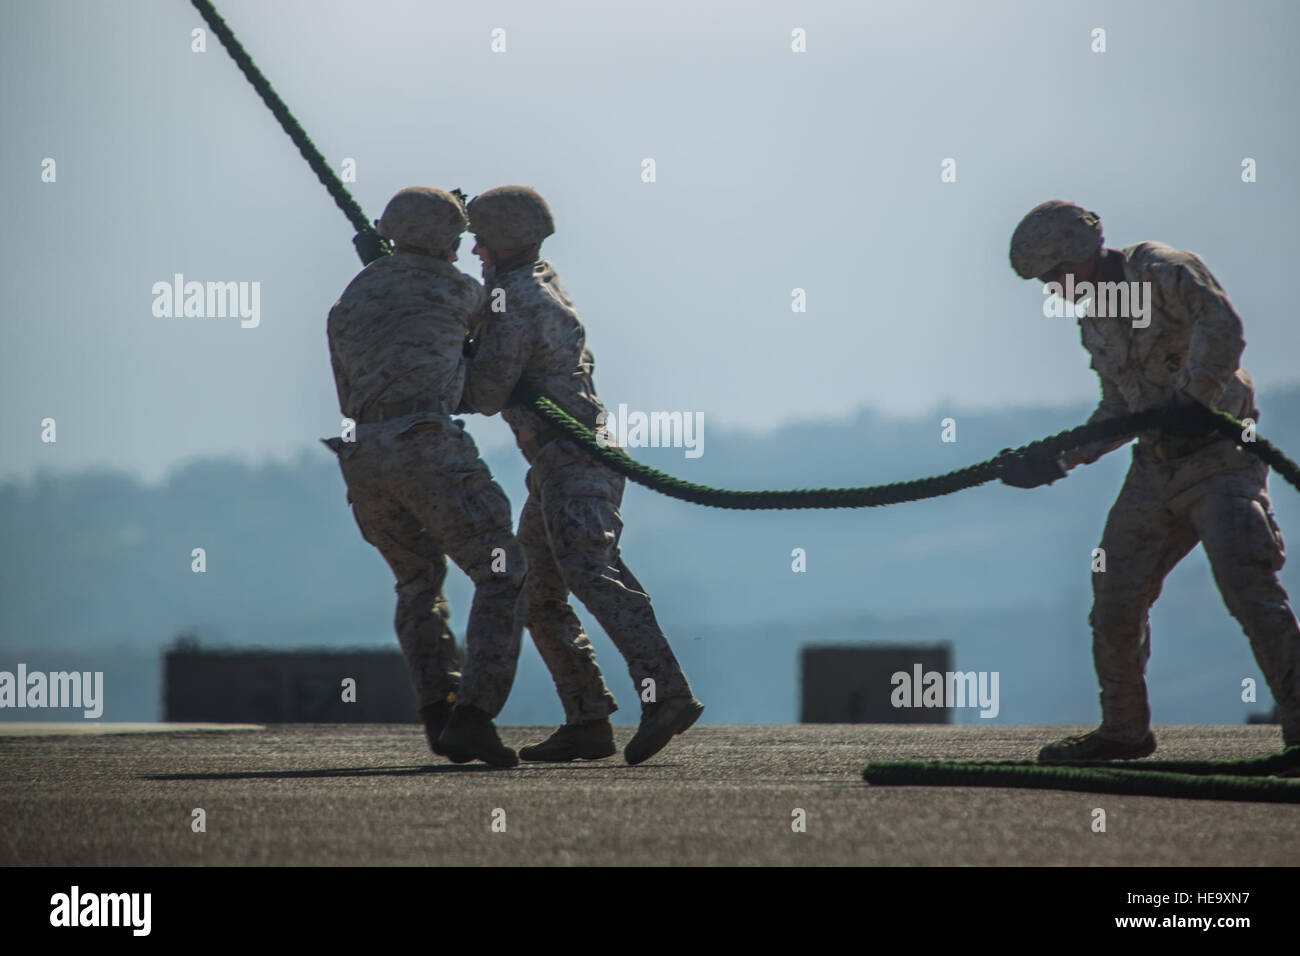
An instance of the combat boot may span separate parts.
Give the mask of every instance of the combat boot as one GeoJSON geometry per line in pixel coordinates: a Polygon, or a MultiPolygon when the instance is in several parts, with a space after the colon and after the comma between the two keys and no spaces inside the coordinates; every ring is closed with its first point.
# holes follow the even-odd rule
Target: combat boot
{"type": "Polygon", "coordinates": [[[1039,763],[1068,763],[1110,760],[1127,760],[1147,757],[1156,750],[1155,735],[1150,731],[1138,742],[1125,742],[1102,736],[1098,729],[1089,733],[1068,737],[1056,743],[1043,747],[1038,756],[1039,763]]]}
{"type": "Polygon", "coordinates": [[[702,713],[704,706],[693,697],[673,697],[665,700],[643,705],[642,719],[636,733],[624,749],[624,755],[628,765],[635,765],[646,760],[663,749],[673,736],[683,732],[693,725],[702,713]]]}
{"type": "Polygon", "coordinates": [[[455,763],[464,763],[477,759],[496,766],[513,767],[518,765],[518,758],[514,751],[502,743],[489,715],[476,707],[457,704],[452,710],[447,724],[437,742],[442,753],[455,763]]]}
{"type": "Polygon", "coordinates": [[[518,754],[521,760],[539,762],[563,762],[578,759],[594,760],[611,756],[617,751],[610,720],[606,717],[574,724],[565,724],[544,741],[521,748],[518,754]]]}
{"type": "Polygon", "coordinates": [[[432,752],[436,755],[446,757],[447,753],[438,745],[438,740],[450,717],[453,705],[445,699],[420,708],[420,714],[424,727],[425,736],[432,752]]]}

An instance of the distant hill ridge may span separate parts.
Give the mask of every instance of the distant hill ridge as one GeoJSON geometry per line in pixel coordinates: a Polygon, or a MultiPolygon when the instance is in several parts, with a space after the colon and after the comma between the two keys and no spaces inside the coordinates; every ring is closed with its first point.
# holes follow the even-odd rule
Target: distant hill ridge
{"type": "MultiPolygon", "coordinates": [[[[1000,722],[1089,722],[1097,715],[1086,618],[1090,597],[1089,557],[1126,467],[1128,452],[1122,450],[1048,488],[1022,492],[995,484],[929,502],[860,511],[737,513],[698,508],[630,487],[625,500],[625,558],[654,597],[656,607],[714,722],[794,720],[798,647],[809,641],[865,639],[949,641],[959,666],[1002,672],[1000,722]],[[806,553],[806,572],[791,570],[795,547],[806,553]]],[[[119,700],[109,688],[104,719],[149,719],[157,713],[158,685],[147,673],[158,652],[180,632],[194,632],[206,643],[270,646],[397,646],[391,632],[392,582],[387,568],[353,525],[336,464],[323,448],[284,465],[251,466],[228,460],[196,460],[154,487],[114,471],[45,476],[0,484],[0,668],[39,653],[81,660],[133,661],[116,686],[135,688],[119,700]],[[206,571],[191,571],[194,548],[204,548],[206,571]]],[[[709,421],[704,456],[688,461],[679,449],[634,449],[637,458],[689,480],[737,488],[857,485],[917,477],[957,468],[1084,420],[1089,406],[974,412],[938,409],[914,421],[886,420],[865,409],[848,419],[790,424],[765,436],[736,432],[709,421]],[[940,418],[957,421],[958,442],[940,442],[940,418]]],[[[1199,551],[1173,574],[1153,618],[1152,696],[1161,722],[1237,722],[1263,706],[1240,701],[1240,680],[1257,674],[1245,638],[1224,610],[1199,551]]],[[[530,645],[506,719],[537,724],[560,719],[549,679],[530,645]]],[[[1263,394],[1260,433],[1300,457],[1300,387],[1263,394]]],[[[621,660],[598,628],[589,628],[625,719],[634,719],[635,698],[621,660]]],[[[487,458],[517,510],[524,499],[522,459],[510,448],[487,458]]],[[[1274,478],[1273,497],[1284,534],[1300,541],[1300,495],[1274,478]]],[[[447,585],[460,634],[471,590],[454,569],[447,585]]],[[[1282,581],[1300,590],[1300,572],[1288,566],[1282,581]]]]}

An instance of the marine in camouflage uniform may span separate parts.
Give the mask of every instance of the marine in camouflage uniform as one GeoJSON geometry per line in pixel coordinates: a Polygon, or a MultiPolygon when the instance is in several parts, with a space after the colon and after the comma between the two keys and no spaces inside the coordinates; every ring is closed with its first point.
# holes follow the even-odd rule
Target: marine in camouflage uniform
{"type": "MultiPolygon", "coordinates": [[[[1101,382],[1101,401],[1090,423],[1175,403],[1185,408],[1188,427],[1144,433],[1133,447],[1131,468],[1107,520],[1100,547],[1105,552],[1105,570],[1093,572],[1094,603],[1091,613],[1094,661],[1101,688],[1102,724],[1096,731],[1045,747],[1039,760],[1056,761],[1143,757],[1155,751],[1144,674],[1150,650],[1149,612],[1168,573],[1199,542],[1203,544],[1224,603],[1243,628],[1277,704],[1285,746],[1300,745],[1300,626],[1277,576],[1285,559],[1284,545],[1267,493],[1267,465],[1234,442],[1207,428],[1193,403],[1258,421],[1252,380],[1239,363],[1245,345],[1241,322],[1223,290],[1198,256],[1149,241],[1120,250],[1105,249],[1098,217],[1071,203],[1051,201],[1034,208],[1019,225],[1010,244],[1013,268],[1023,278],[1062,282],[1069,273],[1079,282],[1149,283],[1148,311],[1135,326],[1132,303],[1125,317],[1097,315],[1096,302],[1079,320],[1082,339],[1101,382]]],[[[1023,487],[1046,483],[1127,443],[1122,440],[1085,446],[1056,461],[1027,462],[1005,481],[1023,487]]]]}
{"type": "Polygon", "coordinates": [[[518,762],[513,752],[501,744],[491,723],[504,704],[514,679],[520,645],[525,559],[512,531],[509,502],[480,458],[473,440],[451,416],[461,399],[465,376],[464,346],[469,320],[483,307],[483,286],[454,267],[455,247],[467,221],[459,200],[441,191],[415,186],[396,194],[379,221],[379,235],[396,239],[396,252],[371,262],[347,287],[328,315],[328,338],[341,411],[357,423],[355,441],[334,441],[356,521],[365,539],[379,550],[397,578],[396,632],[419,700],[432,750],[458,761],[477,758],[508,766],[518,762]],[[442,590],[448,554],[476,585],[466,634],[467,664],[461,675],[442,590]]]}
{"type": "Polygon", "coordinates": [[[591,458],[572,442],[553,433],[542,417],[512,399],[521,385],[546,395],[567,413],[594,429],[604,422],[604,409],[592,382],[594,362],[576,311],[550,262],[538,260],[540,242],[554,231],[551,215],[543,199],[526,187],[500,187],[476,197],[469,205],[471,225],[485,269],[489,304],[478,327],[465,390],[467,404],[483,414],[502,412],[529,464],[528,493],[518,532],[528,560],[527,625],[555,681],[567,722],[549,740],[520,751],[523,760],[596,759],[615,750],[609,715],[617,708],[597,665],[591,643],[567,600],[570,591],[584,603],[620,650],[642,699],[642,724],[624,752],[629,764],[645,760],[694,723],[702,711],[655,617],[649,595],[622,560],[619,542],[623,525],[619,510],[625,479],[591,458]]]}

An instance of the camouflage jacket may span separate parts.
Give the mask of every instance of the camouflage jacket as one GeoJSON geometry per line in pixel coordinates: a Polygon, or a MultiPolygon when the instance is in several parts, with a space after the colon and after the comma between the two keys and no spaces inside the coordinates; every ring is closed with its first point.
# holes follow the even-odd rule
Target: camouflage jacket
{"type": "MultiPolygon", "coordinates": [[[[1089,419],[1090,423],[1169,404],[1177,392],[1239,418],[1258,416],[1251,377],[1238,365],[1245,346],[1241,320],[1222,289],[1199,256],[1155,242],[1144,242],[1121,250],[1125,282],[1150,283],[1148,325],[1135,329],[1131,317],[1090,315],[1079,318],[1082,343],[1091,355],[1091,368],[1097,372],[1101,386],[1101,402],[1089,419]]],[[[1077,457],[1088,463],[1127,442],[1097,442],[1079,449],[1077,457]]],[[[1153,432],[1139,436],[1143,442],[1154,443],[1159,435],[1153,432]]]]}
{"type": "Polygon", "coordinates": [[[520,382],[543,394],[576,419],[595,429],[603,420],[604,407],[596,395],[593,380],[594,358],[586,346],[585,330],[573,305],[550,262],[540,261],[531,266],[515,269],[487,280],[488,305],[476,329],[474,351],[468,365],[465,392],[466,402],[481,414],[491,415],[500,411],[513,430],[519,447],[530,463],[551,437],[545,421],[529,409],[509,405],[512,393],[520,382]]]}
{"type": "Polygon", "coordinates": [[[464,341],[469,322],[484,304],[483,286],[445,261],[414,253],[399,252],[372,262],[354,278],[331,309],[326,327],[341,412],[355,420],[370,406],[426,399],[429,409],[453,413],[461,399],[465,376],[464,341]]]}

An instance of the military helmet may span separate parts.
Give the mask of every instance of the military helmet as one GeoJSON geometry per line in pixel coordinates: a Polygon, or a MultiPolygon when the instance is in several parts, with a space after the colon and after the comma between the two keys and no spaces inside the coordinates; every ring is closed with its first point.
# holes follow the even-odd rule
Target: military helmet
{"type": "Polygon", "coordinates": [[[401,190],[390,200],[377,223],[377,231],[380,236],[425,249],[446,249],[452,247],[467,226],[467,217],[463,206],[456,197],[444,191],[428,187],[417,186],[401,190]]]}
{"type": "Polygon", "coordinates": [[[1094,255],[1102,246],[1103,234],[1099,216],[1065,200],[1050,200],[1035,207],[1021,220],[1012,237],[1010,248],[1011,265],[1017,274],[1026,279],[1042,276],[1063,263],[1083,261],[1094,255]]]}
{"type": "Polygon", "coordinates": [[[487,191],[473,198],[468,207],[471,231],[492,249],[513,249],[538,243],[555,232],[551,213],[544,199],[533,189],[522,186],[502,186],[487,191]]]}

